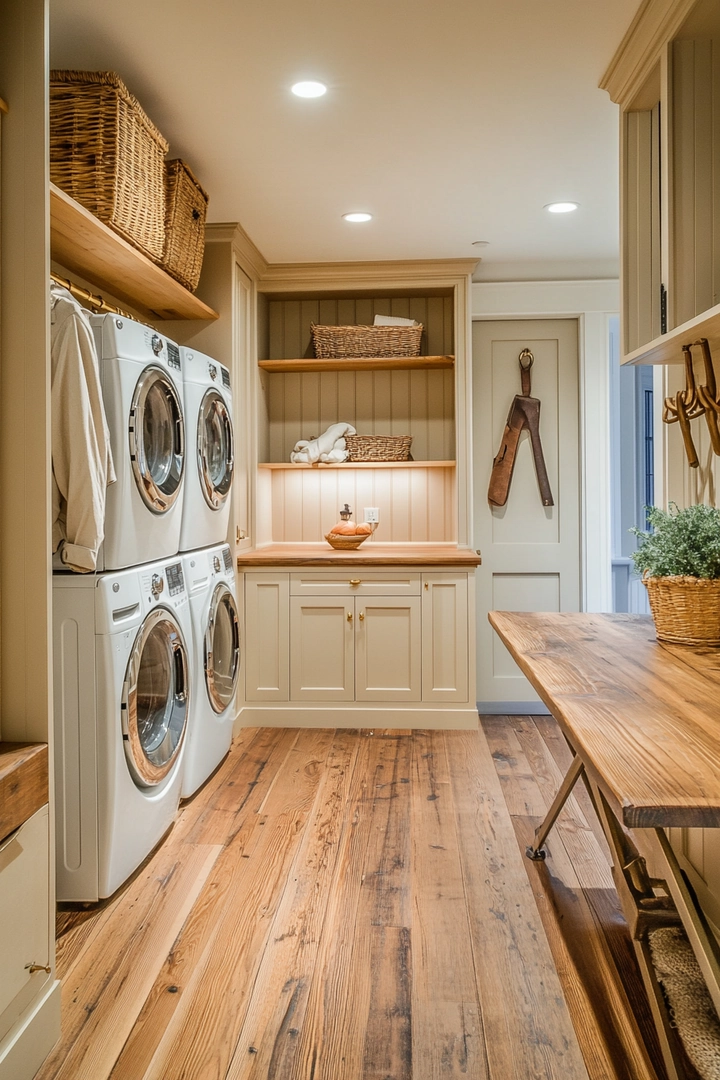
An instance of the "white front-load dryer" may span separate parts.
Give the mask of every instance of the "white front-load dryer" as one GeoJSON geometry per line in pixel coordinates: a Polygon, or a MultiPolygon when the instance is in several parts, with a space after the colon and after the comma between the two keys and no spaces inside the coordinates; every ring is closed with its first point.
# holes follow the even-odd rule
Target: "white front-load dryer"
{"type": "Polygon", "coordinates": [[[184,397],[186,424],[187,461],[180,544],[180,551],[188,551],[224,542],[227,538],[231,501],[231,491],[234,469],[234,443],[231,384],[228,370],[214,359],[196,351],[182,347],[181,354],[184,382],[184,397]]]}
{"type": "Polygon", "coordinates": [[[53,578],[54,704],[57,898],[63,901],[94,901],[112,895],[155,847],[172,824],[179,803],[191,694],[191,630],[189,606],[181,559],[177,558],[98,575],[57,574],[53,578]]]}
{"type": "Polygon", "coordinates": [[[179,546],[186,465],[182,370],[179,346],[151,328],[127,318],[109,314],[91,317],[100,367],[101,384],[117,481],[107,488],[104,540],[99,553],[98,569],[119,569],[177,554],[179,546]]]}
{"type": "Polygon", "coordinates": [[[192,683],[194,688],[183,771],[182,798],[189,797],[199,788],[221,762],[230,748],[236,711],[234,706],[240,666],[240,629],[233,562],[229,545],[221,545],[183,555],[184,573],[189,596],[193,638],[193,654],[192,683]]]}

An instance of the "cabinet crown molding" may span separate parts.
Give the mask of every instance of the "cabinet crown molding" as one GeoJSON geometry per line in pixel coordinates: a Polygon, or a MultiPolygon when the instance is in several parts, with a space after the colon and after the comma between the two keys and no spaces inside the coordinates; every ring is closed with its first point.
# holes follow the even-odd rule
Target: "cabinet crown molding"
{"type": "Polygon", "coordinates": [[[612,101],[622,106],[629,105],[648,77],[659,58],[662,50],[676,34],[697,0],[644,0],[631,23],[599,84],[600,88],[607,91],[612,101]]]}

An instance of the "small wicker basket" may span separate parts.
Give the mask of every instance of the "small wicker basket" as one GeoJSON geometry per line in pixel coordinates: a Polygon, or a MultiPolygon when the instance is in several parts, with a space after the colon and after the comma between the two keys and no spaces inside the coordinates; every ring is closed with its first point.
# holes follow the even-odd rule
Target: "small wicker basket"
{"type": "Polygon", "coordinates": [[[325,535],[325,540],[334,548],[340,550],[353,550],[357,548],[367,539],[370,534],[364,534],[346,535],[331,532],[325,535]]]}
{"type": "Polygon", "coordinates": [[[394,436],[380,435],[355,435],[345,435],[346,448],[351,462],[390,461],[405,461],[410,460],[410,452],[413,436],[409,435],[394,436]]]}
{"type": "Polygon", "coordinates": [[[647,588],[649,603],[654,620],[658,640],[670,643],[715,647],[720,646],[720,579],[707,579],[685,576],[651,577],[646,574],[642,580],[647,588]]]}
{"type": "Polygon", "coordinates": [[[193,293],[197,287],[201,272],[204,252],[205,226],[208,201],[208,196],[195,177],[187,164],[178,158],[166,163],[165,180],[166,198],[165,235],[163,265],[167,272],[193,293]]]}
{"type": "Polygon", "coordinates": [[[50,73],[50,179],[59,187],[155,262],[160,263],[163,255],[165,212],[164,159],[168,144],[119,77],[114,72],[56,71],[50,73]]]}
{"type": "Polygon", "coordinates": [[[378,326],[354,325],[332,326],[312,324],[311,328],[316,358],[407,357],[419,356],[423,326],[378,326]]]}

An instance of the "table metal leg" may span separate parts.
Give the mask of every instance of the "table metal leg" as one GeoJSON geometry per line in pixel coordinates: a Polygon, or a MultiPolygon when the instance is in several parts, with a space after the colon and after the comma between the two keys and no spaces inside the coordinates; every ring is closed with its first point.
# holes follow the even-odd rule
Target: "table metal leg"
{"type": "Polygon", "coordinates": [[[544,848],[545,841],[579,777],[584,772],[584,766],[579,756],[575,755],[574,759],[553,801],[542,824],[535,830],[534,838],[536,842],[526,848],[526,856],[533,861],[542,861],[547,857],[544,848]]]}

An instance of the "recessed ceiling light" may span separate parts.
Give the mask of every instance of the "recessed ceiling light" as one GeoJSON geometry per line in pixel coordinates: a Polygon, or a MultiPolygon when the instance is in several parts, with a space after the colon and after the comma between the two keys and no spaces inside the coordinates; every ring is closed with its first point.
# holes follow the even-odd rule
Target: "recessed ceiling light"
{"type": "Polygon", "coordinates": [[[372,215],[365,212],[351,212],[343,215],[344,220],[355,223],[369,222],[372,218],[372,215]]]}
{"type": "Polygon", "coordinates": [[[546,204],[545,209],[552,213],[566,213],[578,210],[579,204],[572,202],[557,202],[555,203],[546,204]]]}
{"type": "Polygon", "coordinates": [[[299,97],[306,98],[315,98],[323,96],[327,90],[326,84],[316,81],[302,81],[293,85],[291,88],[292,93],[299,97]]]}

